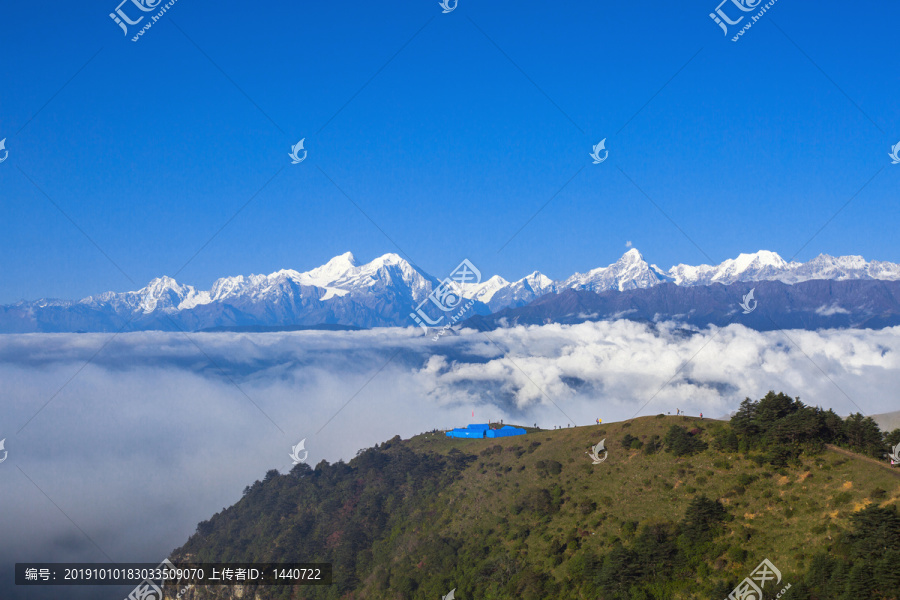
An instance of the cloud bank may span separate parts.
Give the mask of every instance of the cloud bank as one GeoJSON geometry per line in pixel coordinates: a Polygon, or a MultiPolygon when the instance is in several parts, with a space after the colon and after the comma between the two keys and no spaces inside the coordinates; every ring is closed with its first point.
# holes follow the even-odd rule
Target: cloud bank
{"type": "MultiPolygon", "coordinates": [[[[485,334],[469,330],[432,341],[413,328],[351,332],[229,333],[36,334],[0,336],[0,439],[7,438],[8,460],[0,465],[0,496],[4,525],[0,564],[7,574],[15,561],[157,562],[187,538],[198,522],[239,499],[243,488],[271,469],[290,470],[290,447],[305,438],[310,463],[352,458],[358,450],[397,435],[407,437],[430,429],[451,427],[489,419],[550,427],[618,420],[679,410],[714,417],[726,415],[746,396],[757,398],[772,389],[800,396],[804,402],[834,408],[839,414],[888,412],[899,408],[894,392],[900,384],[900,329],[758,332],[737,325],[699,330],[674,325],[615,321],[499,330],[485,334]]],[[[121,589],[70,589],[70,597],[122,598],[121,589]]],[[[54,597],[31,588],[28,598],[54,597]]],[[[3,596],[24,597],[22,588],[3,596]]]]}

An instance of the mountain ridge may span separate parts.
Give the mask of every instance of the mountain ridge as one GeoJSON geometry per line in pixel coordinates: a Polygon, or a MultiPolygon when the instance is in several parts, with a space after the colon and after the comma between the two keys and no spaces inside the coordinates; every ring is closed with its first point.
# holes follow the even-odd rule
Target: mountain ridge
{"type": "Polygon", "coordinates": [[[881,328],[900,325],[900,282],[877,280],[810,280],[791,285],[778,281],[745,282],[684,287],[668,282],[646,289],[597,292],[569,289],[557,294],[543,296],[524,306],[507,308],[488,315],[474,315],[460,325],[486,331],[502,327],[541,325],[552,323],[575,324],[591,321],[625,319],[646,322],[671,320],[698,327],[721,326],[738,323],[758,331],[769,331],[782,329],[881,328]],[[746,313],[740,303],[752,289],[755,296],[746,313]]]}
{"type": "MultiPolygon", "coordinates": [[[[413,325],[409,313],[425,302],[442,281],[391,252],[361,265],[350,251],[305,272],[285,268],[267,275],[253,274],[218,278],[208,290],[199,290],[165,275],[154,279],[138,291],[119,292],[110,291],[77,300],[38,299],[0,306],[0,332],[8,333],[164,329],[207,329],[211,327],[340,324],[365,327],[413,325]]],[[[764,250],[739,256],[716,265],[675,265],[667,271],[647,262],[636,248],[631,248],[612,264],[555,280],[537,271],[513,282],[496,275],[463,286],[462,297],[472,301],[472,312],[481,315],[524,306],[544,296],[570,290],[596,292],[643,290],[668,283],[683,287],[768,281],[778,281],[791,285],[818,279],[837,281],[862,280],[900,281],[900,264],[868,260],[856,255],[837,257],[822,254],[805,263],[784,261],[777,253],[764,250]]]]}

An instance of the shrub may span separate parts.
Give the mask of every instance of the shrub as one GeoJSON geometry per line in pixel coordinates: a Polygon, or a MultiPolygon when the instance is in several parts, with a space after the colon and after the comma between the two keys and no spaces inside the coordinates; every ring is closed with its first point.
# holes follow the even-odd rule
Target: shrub
{"type": "Polygon", "coordinates": [[[585,516],[594,512],[597,508],[596,502],[588,500],[584,500],[578,504],[578,509],[581,514],[585,516]]]}
{"type": "Polygon", "coordinates": [[[836,494],[831,498],[831,502],[832,506],[840,506],[845,504],[851,501],[853,496],[851,492],[847,491],[843,491],[836,494]]]}
{"type": "Polygon", "coordinates": [[[655,454],[657,452],[662,449],[662,443],[659,435],[654,435],[643,445],[643,453],[649,455],[655,454]]]}
{"type": "Polygon", "coordinates": [[[683,427],[672,425],[666,435],[664,439],[666,450],[678,456],[689,456],[707,449],[707,444],[701,440],[696,435],[692,435],[683,427]]]}
{"type": "Polygon", "coordinates": [[[524,450],[521,446],[513,446],[506,449],[509,451],[515,454],[516,458],[520,458],[525,452],[525,448],[524,450]]]}
{"type": "Polygon", "coordinates": [[[727,497],[742,496],[746,491],[743,486],[738,485],[728,491],[725,495],[727,497]]]}
{"type": "Polygon", "coordinates": [[[718,528],[718,524],[730,518],[728,512],[720,502],[702,495],[692,499],[686,511],[684,523],[684,532],[688,541],[697,542],[708,539],[713,536],[718,528]]]}
{"type": "Polygon", "coordinates": [[[632,449],[639,450],[643,446],[643,442],[638,438],[630,434],[626,434],[621,441],[621,446],[627,449],[632,449]]]}
{"type": "Polygon", "coordinates": [[[745,487],[748,486],[758,479],[758,476],[746,473],[742,473],[738,475],[738,484],[745,487]]]}
{"type": "Polygon", "coordinates": [[[716,449],[722,451],[739,451],[739,439],[736,434],[732,429],[723,429],[717,429],[713,434],[713,444],[716,449]]]}
{"type": "Polygon", "coordinates": [[[480,453],[480,456],[490,456],[496,454],[501,453],[503,449],[501,445],[498,444],[485,449],[480,453]]]}
{"type": "Polygon", "coordinates": [[[737,546],[733,546],[727,551],[727,556],[730,561],[734,563],[738,563],[742,564],[746,561],[748,554],[747,550],[737,546]]]}
{"type": "Polygon", "coordinates": [[[879,487],[872,490],[869,495],[869,498],[873,500],[879,500],[883,499],[887,495],[887,491],[879,487]]]}
{"type": "Polygon", "coordinates": [[[780,445],[775,445],[770,448],[766,455],[767,460],[772,466],[779,467],[785,467],[794,456],[793,451],[788,447],[780,445]]]}
{"type": "Polygon", "coordinates": [[[537,488],[525,493],[522,496],[513,508],[515,514],[524,511],[528,511],[540,515],[549,515],[555,513],[557,508],[553,501],[550,491],[544,488],[537,488]]]}

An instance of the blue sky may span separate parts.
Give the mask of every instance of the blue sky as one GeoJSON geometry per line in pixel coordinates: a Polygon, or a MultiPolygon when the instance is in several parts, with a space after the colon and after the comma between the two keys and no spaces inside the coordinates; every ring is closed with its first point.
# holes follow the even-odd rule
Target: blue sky
{"type": "Polygon", "coordinates": [[[0,64],[0,134],[10,155],[0,166],[0,303],[45,297],[77,298],[109,290],[135,289],[163,273],[205,289],[219,276],[312,268],[349,249],[362,261],[396,251],[433,274],[447,273],[466,256],[487,273],[515,279],[537,269],[555,278],[611,263],[632,244],[657,265],[717,261],[765,248],[805,261],[822,252],[900,262],[897,195],[900,165],[891,165],[887,153],[900,139],[900,63],[896,31],[900,5],[884,2],[802,4],[780,0],[735,44],[708,18],[717,2],[480,2],[461,0],[453,12],[443,15],[437,1],[374,3],[301,3],[180,0],[135,44],[108,17],[118,2],[69,3],[36,12],[32,5],[8,3],[0,7],[0,34],[7,57],[0,64]],[[305,136],[308,160],[290,165],[289,147],[305,136]],[[609,160],[595,166],[587,154],[604,137],[609,160]]]}

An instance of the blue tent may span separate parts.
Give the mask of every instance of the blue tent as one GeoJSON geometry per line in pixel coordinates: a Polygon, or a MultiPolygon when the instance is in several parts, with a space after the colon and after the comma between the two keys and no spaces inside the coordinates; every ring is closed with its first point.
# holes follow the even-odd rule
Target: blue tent
{"type": "Polygon", "coordinates": [[[490,429],[489,424],[470,424],[465,428],[457,428],[446,433],[447,437],[460,438],[493,438],[514,436],[527,434],[525,430],[507,425],[499,429],[490,429]]]}
{"type": "Polygon", "coordinates": [[[486,437],[486,434],[490,433],[490,428],[488,424],[471,424],[464,428],[457,428],[446,433],[447,437],[464,438],[482,438],[486,437]]]}
{"type": "Polygon", "coordinates": [[[494,438],[514,436],[523,435],[527,433],[525,429],[513,427],[508,425],[507,425],[495,430],[490,430],[486,433],[488,438],[494,438]]]}

